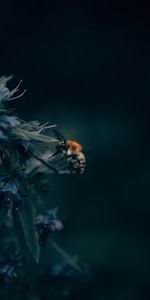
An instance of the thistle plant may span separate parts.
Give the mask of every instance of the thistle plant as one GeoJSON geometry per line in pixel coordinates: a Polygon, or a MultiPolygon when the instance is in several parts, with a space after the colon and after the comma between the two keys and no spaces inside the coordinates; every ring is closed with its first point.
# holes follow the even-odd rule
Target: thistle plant
{"type": "MultiPolygon", "coordinates": [[[[49,270],[49,279],[54,274],[55,279],[60,272],[62,277],[63,269],[68,271],[67,266],[82,274],[82,271],[76,259],[68,255],[53,239],[53,233],[63,230],[63,222],[59,219],[57,209],[52,209],[48,211],[44,210],[44,200],[42,195],[36,189],[35,178],[40,172],[44,176],[55,173],[59,174],[64,173],[70,173],[70,168],[68,168],[68,161],[64,159],[59,164],[57,159],[49,159],[52,153],[53,147],[58,144],[58,139],[45,134],[46,130],[51,130],[54,126],[47,123],[43,125],[36,121],[26,122],[13,115],[13,111],[8,108],[10,102],[21,97],[25,94],[26,90],[19,92],[22,80],[11,92],[7,85],[12,76],[8,77],[4,76],[0,78],[0,232],[1,238],[0,242],[1,246],[0,269],[0,282],[7,285],[11,282],[14,282],[19,276],[20,269],[23,265],[25,260],[29,261],[34,260],[37,264],[40,259],[40,250],[49,240],[51,247],[57,251],[62,258],[65,265],[53,267],[51,273],[49,270]],[[47,145],[48,152],[43,153],[39,152],[41,145],[47,145]],[[12,254],[7,255],[10,245],[14,249],[12,254]],[[40,208],[42,212],[45,211],[45,213],[40,213],[40,208]]],[[[43,184],[47,184],[45,180],[43,184]]]]}

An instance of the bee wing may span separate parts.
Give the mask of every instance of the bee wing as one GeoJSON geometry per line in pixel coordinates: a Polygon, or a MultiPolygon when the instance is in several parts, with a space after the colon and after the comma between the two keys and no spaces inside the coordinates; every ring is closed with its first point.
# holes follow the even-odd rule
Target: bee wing
{"type": "Polygon", "coordinates": [[[58,140],[66,140],[66,139],[57,129],[53,129],[53,132],[55,136],[58,140]]]}

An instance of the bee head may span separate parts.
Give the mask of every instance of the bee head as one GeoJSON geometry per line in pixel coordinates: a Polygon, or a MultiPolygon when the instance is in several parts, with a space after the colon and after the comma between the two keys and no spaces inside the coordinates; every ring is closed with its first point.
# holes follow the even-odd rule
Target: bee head
{"type": "Polygon", "coordinates": [[[60,140],[62,141],[59,141],[56,147],[56,149],[61,150],[65,150],[65,152],[68,148],[68,146],[65,140],[60,140]]]}

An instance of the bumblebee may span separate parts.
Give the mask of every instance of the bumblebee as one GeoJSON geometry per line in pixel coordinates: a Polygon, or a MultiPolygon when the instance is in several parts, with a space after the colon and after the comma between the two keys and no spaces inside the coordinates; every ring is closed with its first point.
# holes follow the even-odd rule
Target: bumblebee
{"type": "Polygon", "coordinates": [[[68,161],[69,165],[69,171],[72,173],[76,173],[80,174],[84,172],[86,167],[86,162],[84,153],[82,151],[82,147],[80,144],[73,140],[69,139],[68,140],[63,137],[55,128],[53,131],[58,140],[58,142],[56,146],[56,152],[50,157],[48,158],[51,158],[58,154],[62,154],[63,155],[62,159],[66,159],[68,161]]]}

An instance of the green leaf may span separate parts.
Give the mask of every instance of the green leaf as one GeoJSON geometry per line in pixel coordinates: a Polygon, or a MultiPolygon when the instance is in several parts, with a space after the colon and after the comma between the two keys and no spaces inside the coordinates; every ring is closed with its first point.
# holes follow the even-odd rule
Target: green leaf
{"type": "Polygon", "coordinates": [[[15,214],[18,219],[23,231],[26,244],[30,252],[37,263],[39,262],[39,256],[40,252],[39,241],[38,233],[37,233],[34,220],[35,220],[34,208],[33,207],[31,198],[25,198],[18,210],[16,210],[15,214]]]}
{"type": "Polygon", "coordinates": [[[56,143],[58,142],[58,139],[52,138],[50,137],[37,132],[33,132],[19,128],[14,128],[16,129],[12,130],[12,134],[17,137],[21,137],[25,139],[30,139],[32,140],[44,142],[50,144],[53,142],[56,143]]]}

